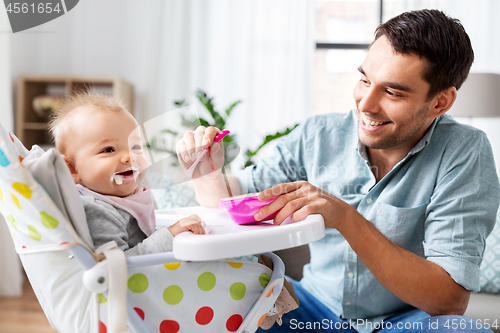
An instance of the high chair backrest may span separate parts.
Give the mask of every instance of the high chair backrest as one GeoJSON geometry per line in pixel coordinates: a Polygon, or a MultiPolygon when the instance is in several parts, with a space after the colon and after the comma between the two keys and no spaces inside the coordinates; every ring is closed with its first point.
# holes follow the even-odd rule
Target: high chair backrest
{"type": "Polygon", "coordinates": [[[82,243],[87,247],[92,248],[92,243],[88,230],[85,226],[85,216],[77,190],[72,185],[72,178],[62,158],[57,151],[53,150],[45,153],[37,145],[29,152],[13,134],[8,132],[0,123],[0,202],[4,210],[5,216],[10,226],[13,239],[18,253],[25,253],[51,251],[72,247],[75,243],[82,243]],[[81,236],[73,229],[72,220],[79,229],[81,236]]]}
{"type": "Polygon", "coordinates": [[[78,219],[78,209],[74,210],[72,206],[59,208],[54,202],[48,192],[55,193],[63,197],[67,195],[79,195],[72,183],[71,177],[62,157],[55,151],[44,153],[42,159],[38,158],[44,150],[35,147],[29,152],[17,138],[0,123],[0,211],[4,216],[14,241],[15,246],[34,291],[51,324],[61,332],[98,332],[96,313],[97,301],[92,293],[82,287],[82,277],[83,271],[77,261],[69,259],[69,248],[79,244],[92,251],[90,236],[83,231],[83,237],[80,237],[70,221],[71,217],[78,219]],[[43,182],[57,186],[43,188],[36,178],[43,182]],[[67,179],[60,183],[60,177],[67,179]],[[71,178],[68,184],[67,177],[71,178]],[[54,176],[58,181],[53,181],[54,176]]]}

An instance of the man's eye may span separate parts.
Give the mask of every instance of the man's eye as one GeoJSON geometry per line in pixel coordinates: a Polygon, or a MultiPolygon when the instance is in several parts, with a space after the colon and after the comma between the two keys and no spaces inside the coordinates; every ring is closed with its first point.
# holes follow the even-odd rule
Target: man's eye
{"type": "Polygon", "coordinates": [[[109,153],[114,152],[114,148],[112,147],[108,147],[104,148],[101,152],[102,153],[109,153]]]}
{"type": "Polygon", "coordinates": [[[392,97],[402,97],[402,95],[389,90],[386,90],[386,94],[392,97]]]}

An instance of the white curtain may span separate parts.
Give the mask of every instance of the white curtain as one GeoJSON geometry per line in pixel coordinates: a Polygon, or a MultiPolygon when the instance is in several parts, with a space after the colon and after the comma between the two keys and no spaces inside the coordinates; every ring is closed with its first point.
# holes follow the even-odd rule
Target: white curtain
{"type": "MultiPolygon", "coordinates": [[[[0,215],[0,297],[5,296],[17,296],[21,295],[22,289],[23,277],[22,270],[19,259],[15,251],[11,237],[5,221],[2,215],[0,215]]],[[[12,95],[10,71],[10,55],[9,51],[11,32],[4,6],[0,4],[0,122],[12,132],[13,126],[12,95]]]]}
{"type": "MultiPolygon", "coordinates": [[[[267,134],[276,132],[303,120],[308,115],[310,90],[310,75],[314,45],[312,38],[312,31],[314,15],[314,2],[310,0],[245,0],[241,1],[225,0],[194,0],[188,1],[181,0],[157,3],[153,36],[150,68],[149,91],[151,95],[149,108],[153,116],[174,108],[172,101],[193,96],[193,92],[199,87],[211,95],[220,111],[238,98],[244,102],[235,109],[229,120],[228,128],[237,134],[237,143],[244,148],[256,148],[267,134]]],[[[198,111],[204,110],[202,106],[198,106],[198,111]]]]}

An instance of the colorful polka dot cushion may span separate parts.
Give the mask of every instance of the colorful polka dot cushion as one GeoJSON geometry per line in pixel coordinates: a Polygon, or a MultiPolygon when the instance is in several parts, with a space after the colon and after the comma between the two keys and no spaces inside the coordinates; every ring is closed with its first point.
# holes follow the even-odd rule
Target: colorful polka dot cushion
{"type": "Polygon", "coordinates": [[[74,241],[76,235],[71,233],[71,229],[61,225],[68,222],[44,190],[27,170],[21,162],[29,153],[15,137],[1,126],[0,131],[0,210],[6,219],[18,253],[25,253],[58,250],[70,246],[74,241]]]}
{"type": "MultiPolygon", "coordinates": [[[[192,332],[211,333],[235,332],[240,326],[252,306],[260,297],[271,300],[267,305],[263,304],[260,308],[253,329],[248,328],[247,332],[253,332],[265,317],[274,302],[274,298],[269,297],[272,293],[268,291],[264,291],[270,280],[272,272],[269,268],[254,262],[231,260],[204,262],[181,262],[129,270],[127,300],[133,307],[151,331],[162,333],[192,332]]],[[[101,320],[101,333],[107,331],[107,299],[101,294],[100,316],[101,320]]]]}

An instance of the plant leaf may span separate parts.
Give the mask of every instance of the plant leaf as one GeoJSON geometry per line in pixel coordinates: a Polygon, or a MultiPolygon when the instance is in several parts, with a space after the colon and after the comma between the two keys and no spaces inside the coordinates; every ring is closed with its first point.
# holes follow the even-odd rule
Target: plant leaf
{"type": "Polygon", "coordinates": [[[181,99],[183,100],[178,100],[173,102],[175,106],[180,107],[186,106],[185,105],[185,99],[181,99]]]}
{"type": "Polygon", "coordinates": [[[202,118],[198,118],[201,126],[208,127],[212,125],[206,120],[202,118]]]}
{"type": "Polygon", "coordinates": [[[179,134],[178,132],[167,128],[168,129],[163,129],[159,132],[162,133],[168,133],[173,135],[176,136],[179,134]]]}
{"type": "Polygon", "coordinates": [[[181,122],[182,126],[193,130],[200,125],[201,121],[199,120],[202,118],[192,117],[188,118],[183,115],[181,115],[181,122]]]}
{"type": "Polygon", "coordinates": [[[214,120],[214,126],[220,128],[220,129],[224,128],[225,124],[225,120],[215,109],[213,102],[213,98],[209,98],[207,94],[199,88],[196,93],[196,96],[202,104],[203,104],[214,120]]]}
{"type": "Polygon", "coordinates": [[[236,106],[242,102],[241,100],[238,100],[236,101],[229,106],[228,107],[225,111],[226,115],[229,116],[230,116],[231,113],[235,106],[236,106]]]}
{"type": "Polygon", "coordinates": [[[246,158],[245,167],[255,164],[252,160],[252,156],[253,157],[257,154],[259,150],[265,146],[265,145],[274,140],[280,138],[289,134],[292,130],[296,128],[299,124],[297,124],[290,128],[286,128],[284,131],[280,132],[279,131],[274,134],[266,136],[263,142],[257,149],[253,150],[253,151],[248,149],[245,153],[246,158]]]}
{"type": "Polygon", "coordinates": [[[276,139],[280,138],[289,134],[292,130],[296,128],[299,124],[297,124],[292,127],[293,128],[286,128],[284,131],[280,132],[276,132],[275,134],[269,135],[266,136],[263,142],[255,151],[256,152],[257,152],[263,147],[270,142],[276,139]]]}
{"type": "Polygon", "coordinates": [[[209,98],[205,92],[200,89],[198,89],[195,94],[199,101],[203,104],[210,114],[214,119],[215,121],[215,117],[214,116],[216,112],[214,108],[213,101],[212,103],[213,98],[209,98]]]}

